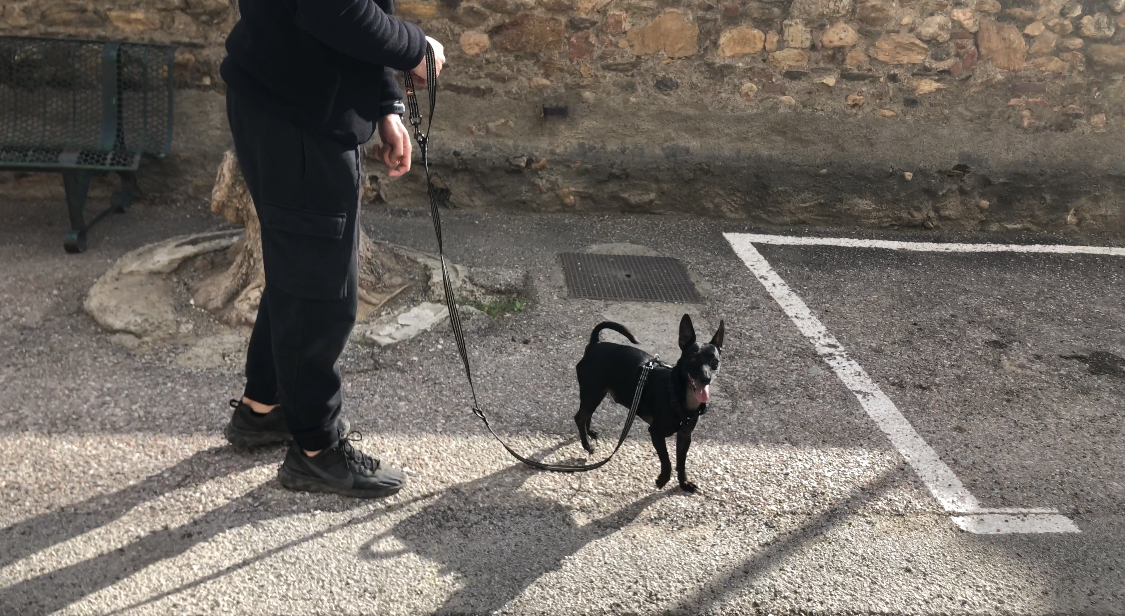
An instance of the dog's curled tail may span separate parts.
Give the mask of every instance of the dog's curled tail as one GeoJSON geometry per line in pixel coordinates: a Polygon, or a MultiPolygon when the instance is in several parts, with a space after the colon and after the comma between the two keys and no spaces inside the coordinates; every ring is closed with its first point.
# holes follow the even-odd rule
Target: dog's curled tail
{"type": "Polygon", "coordinates": [[[625,326],[614,322],[605,321],[599,324],[593,329],[590,339],[589,346],[599,342],[599,335],[602,330],[606,329],[610,329],[624,335],[628,340],[634,344],[639,344],[638,342],[625,326]]]}

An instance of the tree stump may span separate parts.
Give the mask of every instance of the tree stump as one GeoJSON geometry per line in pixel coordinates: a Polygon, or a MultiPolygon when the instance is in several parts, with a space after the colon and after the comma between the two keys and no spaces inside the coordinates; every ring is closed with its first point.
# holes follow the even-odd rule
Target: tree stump
{"type": "MultiPolygon", "coordinates": [[[[233,151],[227,151],[219,167],[211,199],[211,209],[230,223],[244,227],[246,233],[230,250],[233,258],[229,267],[224,271],[205,279],[193,296],[195,305],[209,311],[225,324],[233,326],[254,324],[265,282],[263,269],[260,225],[247,188],[233,151]]],[[[372,242],[361,227],[359,251],[360,321],[373,311],[425,278],[424,268],[414,260],[386,245],[372,242]]]]}

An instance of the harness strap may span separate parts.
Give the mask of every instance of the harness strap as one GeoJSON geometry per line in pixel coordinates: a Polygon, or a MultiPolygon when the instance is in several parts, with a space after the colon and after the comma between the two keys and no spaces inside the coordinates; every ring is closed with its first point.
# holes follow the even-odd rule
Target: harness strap
{"type": "Polygon", "coordinates": [[[459,311],[455,299],[444,256],[440,211],[428,162],[429,131],[431,131],[438,83],[433,49],[427,43],[426,56],[426,86],[430,103],[425,133],[422,129],[422,117],[412,76],[409,71],[404,73],[409,121],[414,129],[414,137],[419,146],[426,177],[427,189],[438,248],[438,254],[441,267],[445,302],[449,312],[450,322],[472,396],[472,411],[482,422],[495,439],[514,457],[525,464],[541,470],[557,472],[582,472],[596,469],[607,463],[623,444],[633,424],[650,370],[661,362],[654,358],[644,364],[635,393],[633,402],[614,450],[604,459],[593,464],[577,465],[550,464],[537,461],[522,456],[514,450],[494,431],[478,401],[471,373],[470,364],[459,311]]]}

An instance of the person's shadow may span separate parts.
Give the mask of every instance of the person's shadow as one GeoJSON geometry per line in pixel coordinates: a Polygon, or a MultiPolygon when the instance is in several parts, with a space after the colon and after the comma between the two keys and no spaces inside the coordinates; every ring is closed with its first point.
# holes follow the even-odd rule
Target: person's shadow
{"type": "Polygon", "coordinates": [[[636,519],[642,510],[673,491],[654,492],[613,513],[583,525],[576,523],[570,509],[553,500],[537,496],[520,488],[527,479],[538,472],[518,464],[482,478],[445,489],[438,498],[418,512],[368,541],[359,551],[362,558],[380,560],[411,552],[442,565],[441,574],[455,573],[460,579],[462,586],[448,597],[436,613],[490,613],[503,607],[543,575],[560,568],[564,560],[592,542],[613,534],[636,519]],[[378,545],[386,536],[392,536],[407,547],[383,551],[378,545]]]}
{"type": "MultiPolygon", "coordinates": [[[[7,614],[45,614],[57,611],[165,559],[173,558],[231,529],[278,517],[317,510],[331,509],[347,511],[364,505],[363,501],[316,495],[291,495],[272,479],[217,508],[178,527],[165,527],[135,540],[129,544],[59,569],[39,574],[0,589],[0,612],[7,614]],[[285,498],[284,507],[276,501],[285,498]]],[[[73,506],[40,515],[0,530],[0,564],[9,565],[40,551],[111,523],[136,507],[177,489],[193,489],[209,481],[252,468],[275,456],[276,451],[268,449],[248,454],[225,446],[198,452],[174,466],[110,495],[100,495],[73,506]]],[[[310,534],[264,552],[254,554],[213,574],[140,602],[136,607],[196,586],[338,529],[333,528],[310,534]]],[[[363,519],[372,519],[404,506],[417,499],[408,499],[370,511],[363,519]]]]}

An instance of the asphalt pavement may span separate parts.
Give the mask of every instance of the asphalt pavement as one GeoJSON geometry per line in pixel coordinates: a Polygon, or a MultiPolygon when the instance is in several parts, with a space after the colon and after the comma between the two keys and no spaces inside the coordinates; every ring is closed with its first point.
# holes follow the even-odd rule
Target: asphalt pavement
{"type": "MultiPolygon", "coordinates": [[[[644,348],[674,362],[678,318],[690,313],[702,337],[726,321],[723,365],[687,460],[698,495],[653,485],[659,463],[640,423],[615,459],[597,471],[572,476],[534,471],[509,458],[469,410],[468,391],[449,331],[435,331],[386,349],[350,345],[343,359],[346,411],[369,453],[406,470],[411,482],[397,497],[375,502],[287,492],[275,480],[283,447],[244,452],[228,446],[220,433],[242,384],[237,371],[184,369],[161,350],[133,351],[113,343],[80,309],[84,293],[117,257],[148,242],[219,226],[203,205],[137,206],[93,229],[87,254],[66,255],[60,243],[66,213],[59,203],[0,202],[0,496],[0,614],[421,614],[1124,614],[1125,594],[1125,257],[1112,254],[934,253],[859,246],[754,244],[758,253],[836,346],[819,347],[723,235],[742,233],[934,242],[1123,245],[1110,239],[752,228],[737,221],[662,216],[501,214],[451,210],[444,214],[447,254],[457,264],[525,270],[529,283],[523,308],[468,336],[474,375],[491,422],[518,449],[554,461],[588,461],[607,454],[626,409],[606,402],[593,419],[603,435],[592,458],[578,445],[572,417],[578,405],[574,368],[594,324],[609,318],[631,327],[644,348]],[[662,255],[681,260],[704,299],[691,305],[569,299],[558,254],[585,250],[662,255]],[[999,533],[969,532],[954,520],[978,514],[1004,517],[999,533]],[[953,477],[976,506],[949,505],[934,477],[953,477]],[[1022,524],[1032,510],[1067,521],[1067,528],[1022,524]],[[857,365],[878,396],[854,384],[857,365]]],[[[432,225],[425,210],[379,206],[364,212],[371,237],[425,251],[435,250],[432,225]]]]}

